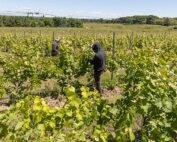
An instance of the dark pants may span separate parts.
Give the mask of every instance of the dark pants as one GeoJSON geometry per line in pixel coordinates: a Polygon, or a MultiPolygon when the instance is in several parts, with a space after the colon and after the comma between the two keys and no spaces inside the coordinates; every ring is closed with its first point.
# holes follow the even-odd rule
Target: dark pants
{"type": "Polygon", "coordinates": [[[100,78],[100,77],[103,71],[94,71],[94,76],[96,88],[101,95],[102,93],[101,85],[100,78]]]}

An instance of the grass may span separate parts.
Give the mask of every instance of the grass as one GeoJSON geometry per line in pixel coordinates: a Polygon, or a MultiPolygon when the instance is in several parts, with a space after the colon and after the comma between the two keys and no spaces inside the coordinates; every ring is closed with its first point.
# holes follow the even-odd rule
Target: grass
{"type": "Polygon", "coordinates": [[[133,25],[117,24],[106,24],[90,23],[85,23],[84,25],[84,29],[85,28],[89,30],[96,31],[105,31],[110,32],[108,31],[123,32],[161,32],[168,31],[172,30],[172,27],[168,27],[156,25],[133,25]]]}
{"type": "Polygon", "coordinates": [[[0,27],[0,35],[3,34],[7,33],[20,34],[23,36],[27,36],[33,34],[43,34],[52,36],[54,31],[55,33],[55,35],[64,35],[81,34],[111,34],[113,31],[119,33],[123,34],[124,33],[126,34],[131,32],[140,33],[153,33],[166,32],[173,31],[171,32],[176,32],[173,27],[169,27],[154,25],[133,25],[115,24],[108,24],[90,23],[84,23],[84,27],[82,28],[57,28],[39,27],[0,27]]]}

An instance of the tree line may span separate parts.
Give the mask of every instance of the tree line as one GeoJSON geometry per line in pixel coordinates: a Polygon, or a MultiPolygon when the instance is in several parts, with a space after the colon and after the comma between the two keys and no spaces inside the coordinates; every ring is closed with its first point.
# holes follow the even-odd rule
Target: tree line
{"type": "Polygon", "coordinates": [[[102,19],[104,18],[96,19],[77,19],[73,18],[57,17],[52,18],[46,17],[31,17],[13,16],[0,16],[0,27],[83,27],[83,23],[86,22],[104,23],[108,23],[131,24],[146,24],[153,25],[172,26],[177,25],[177,18],[173,18],[165,17],[161,18],[153,15],[148,15],[150,16],[143,15],[145,16],[131,16],[123,17],[112,19],[102,19]]]}
{"type": "Polygon", "coordinates": [[[82,21],[78,19],[69,18],[53,17],[55,18],[39,17],[31,17],[15,16],[0,16],[0,27],[83,27],[83,23],[82,21]]]}
{"type": "Polygon", "coordinates": [[[173,18],[165,17],[161,18],[153,15],[147,15],[149,16],[143,15],[145,16],[131,16],[123,17],[112,19],[106,19],[108,20],[104,19],[100,18],[101,19],[82,19],[83,22],[88,22],[105,23],[111,23],[128,24],[142,24],[157,25],[168,26],[172,26],[177,25],[177,18],[173,18]]]}

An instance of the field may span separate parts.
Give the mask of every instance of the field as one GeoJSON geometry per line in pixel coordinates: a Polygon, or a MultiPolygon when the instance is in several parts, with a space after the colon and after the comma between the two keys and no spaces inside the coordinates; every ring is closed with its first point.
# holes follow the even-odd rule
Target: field
{"type": "Polygon", "coordinates": [[[86,34],[90,33],[90,34],[94,33],[99,34],[106,34],[114,32],[116,32],[120,34],[125,34],[130,32],[141,33],[145,32],[150,33],[154,33],[169,32],[175,32],[177,31],[173,30],[173,26],[169,27],[152,25],[132,25],[114,24],[107,24],[89,23],[85,23],[83,28],[37,28],[39,27],[34,28],[18,27],[19,28],[13,27],[1,27],[0,30],[0,34],[7,33],[17,33],[24,34],[24,32],[27,34],[31,34],[32,31],[33,35],[35,33],[40,33],[40,31],[43,33],[51,35],[53,31],[57,32],[61,35],[73,33],[86,34]]]}
{"type": "Polygon", "coordinates": [[[22,142],[27,141],[32,142],[36,141],[63,142],[109,142],[127,142],[131,141],[140,142],[175,142],[177,139],[177,68],[176,64],[177,60],[177,33],[172,27],[137,25],[102,24],[86,23],[82,29],[68,28],[0,28],[0,105],[5,104],[4,100],[9,101],[10,106],[3,110],[0,110],[0,141],[13,141],[22,142]],[[102,85],[104,89],[102,97],[98,92],[94,90],[92,66],[87,62],[94,56],[91,46],[94,41],[99,41],[107,55],[106,70],[102,76],[102,85]],[[59,34],[62,37],[59,57],[50,57],[51,45],[53,41],[59,34]]]}

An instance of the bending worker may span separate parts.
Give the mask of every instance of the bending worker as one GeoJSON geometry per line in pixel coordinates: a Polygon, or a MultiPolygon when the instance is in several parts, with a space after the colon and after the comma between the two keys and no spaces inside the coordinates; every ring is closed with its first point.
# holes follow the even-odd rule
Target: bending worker
{"type": "Polygon", "coordinates": [[[54,44],[53,42],[52,47],[51,56],[58,56],[59,54],[59,46],[58,48],[61,38],[59,36],[56,40],[55,38],[54,44]]]}

